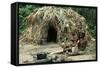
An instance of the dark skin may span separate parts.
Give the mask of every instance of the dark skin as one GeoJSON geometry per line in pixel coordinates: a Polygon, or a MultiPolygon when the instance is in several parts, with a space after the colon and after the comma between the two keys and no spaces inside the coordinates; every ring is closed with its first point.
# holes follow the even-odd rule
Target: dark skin
{"type": "Polygon", "coordinates": [[[78,45],[78,46],[80,50],[84,50],[86,48],[87,44],[87,40],[84,38],[80,38],[78,45]]]}
{"type": "Polygon", "coordinates": [[[83,37],[85,37],[85,33],[80,33],[78,36],[77,33],[75,31],[73,32],[71,32],[70,37],[70,41],[73,42],[69,45],[65,45],[65,44],[62,46],[63,50],[63,52],[66,52],[66,48],[67,49],[71,47],[76,47],[80,48],[78,49],[83,48],[83,51],[85,49],[87,42],[85,38],[83,37]]]}
{"type": "Polygon", "coordinates": [[[79,32],[78,36],[77,34],[74,33],[76,32],[72,32],[71,35],[71,42],[74,43],[70,46],[74,47],[76,46],[80,49],[78,50],[84,50],[86,48],[87,42],[87,41],[85,37],[85,33],[80,31],[79,32]]]}
{"type": "Polygon", "coordinates": [[[70,47],[73,47],[78,46],[79,41],[77,36],[73,31],[70,36],[71,38],[70,37],[71,41],[70,39],[71,43],[70,45],[67,44],[66,46],[65,44],[62,46],[63,50],[63,52],[66,52],[66,50],[70,50],[70,47]]]}
{"type": "Polygon", "coordinates": [[[77,34],[74,33],[76,32],[72,32],[71,35],[71,42],[73,43],[72,46],[73,47],[77,45],[78,43],[78,38],[77,34]]]}
{"type": "Polygon", "coordinates": [[[78,47],[80,50],[84,50],[85,49],[87,45],[87,41],[85,35],[85,33],[83,32],[79,32],[78,38],[79,42],[78,43],[78,47]]]}

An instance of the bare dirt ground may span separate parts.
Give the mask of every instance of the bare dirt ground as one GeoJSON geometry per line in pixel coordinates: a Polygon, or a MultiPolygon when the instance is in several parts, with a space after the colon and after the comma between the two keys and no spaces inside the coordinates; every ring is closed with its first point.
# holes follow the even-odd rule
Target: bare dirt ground
{"type": "MultiPolygon", "coordinates": [[[[48,53],[52,53],[56,52],[63,51],[63,50],[58,44],[50,43],[46,45],[40,45],[36,46],[30,45],[25,45],[21,46],[20,44],[19,51],[19,62],[20,64],[29,63],[35,63],[36,59],[33,57],[36,57],[32,55],[36,55],[38,53],[43,52],[48,53]]],[[[95,55],[93,54],[86,54],[88,55],[84,54],[86,55],[79,55],[73,56],[69,56],[65,59],[72,59],[70,61],[84,60],[94,60],[95,59],[95,55]]]]}

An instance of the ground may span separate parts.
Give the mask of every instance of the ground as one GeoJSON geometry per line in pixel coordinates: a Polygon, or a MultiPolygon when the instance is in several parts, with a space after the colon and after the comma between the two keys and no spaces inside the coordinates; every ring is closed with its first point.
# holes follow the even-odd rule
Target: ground
{"type": "MultiPolygon", "coordinates": [[[[43,45],[39,45],[35,46],[26,44],[28,45],[20,45],[19,48],[19,62],[20,64],[31,63],[35,63],[36,62],[36,58],[35,58],[37,53],[45,52],[45,53],[53,55],[58,52],[62,52],[63,50],[58,44],[54,43],[48,43],[50,44],[43,45]]],[[[67,61],[71,61],[84,60],[94,60],[95,58],[95,54],[87,54],[72,56],[68,56],[64,54],[59,54],[57,55],[63,56],[65,56],[61,58],[63,58],[67,61]]]]}

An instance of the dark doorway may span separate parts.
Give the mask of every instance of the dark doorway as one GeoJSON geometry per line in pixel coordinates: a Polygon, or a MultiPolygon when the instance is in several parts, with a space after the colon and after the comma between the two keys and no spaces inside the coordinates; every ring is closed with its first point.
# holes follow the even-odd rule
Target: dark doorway
{"type": "Polygon", "coordinates": [[[47,42],[57,42],[57,33],[56,29],[52,26],[50,26],[48,30],[47,42]]]}

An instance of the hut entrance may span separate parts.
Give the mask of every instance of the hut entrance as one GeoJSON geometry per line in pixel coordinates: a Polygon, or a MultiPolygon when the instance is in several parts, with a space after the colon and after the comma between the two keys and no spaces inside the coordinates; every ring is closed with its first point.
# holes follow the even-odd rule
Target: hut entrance
{"type": "Polygon", "coordinates": [[[57,33],[56,29],[52,26],[50,26],[48,30],[47,42],[55,42],[56,44],[57,38],[57,33]]]}

